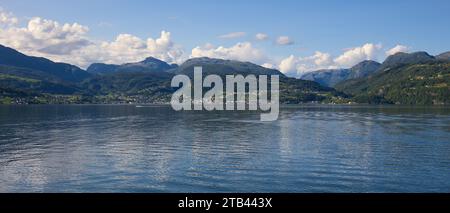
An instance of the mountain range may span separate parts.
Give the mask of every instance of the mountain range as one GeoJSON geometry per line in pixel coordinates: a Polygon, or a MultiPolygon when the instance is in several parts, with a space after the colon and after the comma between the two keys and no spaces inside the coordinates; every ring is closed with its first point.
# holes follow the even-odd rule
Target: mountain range
{"type": "Polygon", "coordinates": [[[174,64],[169,65],[169,64],[161,60],[157,59],[153,57],[149,57],[144,60],[140,62],[132,63],[128,63],[120,65],[111,64],[95,63],[91,65],[87,68],[87,72],[94,74],[106,74],[116,72],[163,72],[168,70],[174,68],[178,67],[178,65],[174,64]]]}
{"type": "Polygon", "coordinates": [[[190,59],[179,65],[167,63],[154,57],[149,57],[142,61],[117,65],[113,64],[94,63],[85,70],[73,65],[54,62],[46,58],[29,56],[7,47],[0,45],[0,104],[79,103],[169,103],[172,93],[178,88],[172,88],[170,84],[172,77],[178,74],[193,75],[194,66],[202,66],[204,74],[232,75],[236,74],[275,75],[280,75],[280,102],[289,104],[306,103],[342,103],[397,104],[445,105],[450,104],[450,51],[436,56],[432,56],[425,52],[405,53],[398,53],[390,56],[382,63],[366,60],[348,69],[321,70],[305,74],[299,79],[288,77],[276,69],[269,69],[252,63],[203,57],[190,59]]]}
{"type": "Polygon", "coordinates": [[[315,81],[325,86],[329,86],[348,95],[352,96],[352,101],[359,103],[380,104],[386,104],[435,105],[450,104],[450,51],[436,56],[432,56],[425,52],[404,53],[400,52],[390,56],[381,64],[371,61],[364,61],[349,69],[323,70],[316,71],[302,75],[302,79],[315,81]]]}
{"type": "Polygon", "coordinates": [[[400,52],[386,58],[386,60],[381,64],[377,62],[368,60],[363,61],[349,69],[329,69],[314,71],[305,74],[300,77],[300,79],[314,81],[320,83],[321,85],[333,87],[337,84],[348,80],[367,77],[375,73],[388,70],[392,68],[398,67],[403,65],[416,64],[420,64],[434,62],[438,61],[445,62],[450,60],[450,52],[443,53],[437,56],[432,56],[425,52],[421,52],[407,53],[400,52]]]}
{"type": "Polygon", "coordinates": [[[284,103],[303,103],[308,102],[337,103],[346,101],[347,95],[328,87],[323,86],[315,82],[287,77],[277,70],[267,68],[248,62],[207,58],[195,58],[188,60],[181,65],[169,64],[161,60],[151,57],[139,62],[129,63],[119,65],[96,63],[90,66],[85,70],[69,64],[57,63],[47,59],[25,55],[13,49],[0,45],[0,103],[8,104],[63,103],[169,103],[172,93],[178,88],[172,88],[170,84],[172,77],[178,74],[193,75],[193,66],[202,66],[205,75],[212,74],[224,75],[235,74],[280,75],[280,101],[284,103]]]}
{"type": "Polygon", "coordinates": [[[0,66],[4,67],[21,68],[25,72],[31,75],[35,74],[70,82],[79,82],[91,76],[90,74],[76,66],[64,63],[56,63],[52,61],[45,58],[39,57],[28,56],[21,53],[11,48],[0,45],[0,66]]]}
{"type": "Polygon", "coordinates": [[[381,64],[374,61],[366,60],[356,65],[349,69],[328,69],[315,71],[304,74],[300,79],[314,81],[319,83],[322,85],[332,87],[338,83],[346,80],[365,77],[373,73],[380,68],[381,64]]]}
{"type": "Polygon", "coordinates": [[[338,83],[334,86],[337,90],[353,96],[353,100],[360,103],[386,103],[397,104],[420,105],[446,105],[450,104],[450,66],[449,53],[444,53],[437,56],[432,56],[425,52],[417,52],[413,53],[398,53],[387,58],[383,63],[378,70],[365,77],[346,80],[338,83]]]}

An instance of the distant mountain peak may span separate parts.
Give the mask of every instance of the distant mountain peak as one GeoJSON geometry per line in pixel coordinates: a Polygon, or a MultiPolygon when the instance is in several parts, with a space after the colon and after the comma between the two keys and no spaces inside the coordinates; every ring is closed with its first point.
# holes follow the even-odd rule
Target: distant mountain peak
{"type": "Polygon", "coordinates": [[[115,72],[119,65],[112,64],[96,63],[92,63],[87,69],[88,72],[93,73],[100,74],[104,74],[108,73],[115,72]]]}
{"type": "Polygon", "coordinates": [[[225,63],[233,61],[233,60],[220,59],[216,58],[202,57],[198,57],[196,58],[191,58],[184,62],[183,64],[198,63],[225,63]]]}
{"type": "Polygon", "coordinates": [[[409,53],[403,52],[399,52],[389,56],[388,59],[389,57],[394,58],[399,58],[403,57],[414,58],[421,58],[419,57],[428,58],[433,58],[435,57],[431,55],[427,53],[429,52],[423,51],[418,51],[409,53]]]}
{"type": "Polygon", "coordinates": [[[194,68],[192,67],[199,66],[203,66],[203,71],[206,75],[210,74],[227,75],[238,74],[271,75],[276,75],[285,76],[280,71],[273,69],[269,69],[253,63],[249,62],[243,62],[235,60],[228,60],[215,58],[203,57],[189,59],[182,64],[175,68],[170,70],[169,72],[177,74],[184,74],[189,75],[193,74],[194,68]]]}
{"type": "Polygon", "coordinates": [[[436,59],[440,60],[449,61],[450,61],[450,51],[446,52],[440,54],[436,56],[436,59]]]}
{"type": "Polygon", "coordinates": [[[149,57],[148,57],[141,62],[143,63],[167,63],[157,58],[151,56],[149,57]]]}
{"type": "Polygon", "coordinates": [[[421,51],[417,52],[409,53],[400,52],[390,56],[383,62],[381,69],[384,70],[388,68],[390,68],[401,65],[413,64],[418,63],[425,63],[430,62],[435,60],[435,57],[430,55],[427,52],[421,51]]]}
{"type": "Polygon", "coordinates": [[[173,64],[170,65],[164,61],[161,60],[154,57],[148,57],[141,62],[128,63],[120,65],[109,64],[95,63],[90,66],[87,70],[92,73],[103,74],[117,72],[163,72],[178,66],[173,64]]]}
{"type": "Polygon", "coordinates": [[[381,63],[371,60],[366,60],[362,61],[353,67],[361,66],[372,65],[376,64],[381,65],[381,63]]]}
{"type": "Polygon", "coordinates": [[[349,79],[365,77],[377,71],[381,66],[382,65],[378,62],[370,60],[365,60],[352,67],[350,70],[351,70],[351,75],[350,73],[349,79]]]}
{"type": "Polygon", "coordinates": [[[378,70],[381,64],[375,61],[369,60],[364,60],[356,65],[349,69],[328,69],[315,71],[308,73],[304,74],[300,79],[314,81],[324,86],[332,87],[341,82],[347,80],[357,78],[365,77],[373,73],[378,70]]]}
{"type": "Polygon", "coordinates": [[[90,74],[84,70],[76,66],[70,64],[64,63],[55,62],[45,58],[41,57],[29,56],[22,53],[14,49],[1,45],[0,46],[0,65],[3,65],[15,67],[20,67],[43,72],[53,76],[61,80],[78,82],[83,80],[90,76],[90,74]]]}

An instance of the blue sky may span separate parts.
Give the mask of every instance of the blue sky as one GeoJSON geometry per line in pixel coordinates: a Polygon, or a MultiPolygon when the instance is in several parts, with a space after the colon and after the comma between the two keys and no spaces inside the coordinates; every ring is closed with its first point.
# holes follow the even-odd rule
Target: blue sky
{"type": "MultiPolygon", "coordinates": [[[[157,39],[162,31],[170,32],[170,41],[184,52],[184,59],[190,57],[192,49],[198,46],[205,46],[202,53],[209,49],[221,47],[230,48],[239,43],[247,42],[255,49],[261,52],[261,58],[257,53],[254,62],[261,64],[266,63],[278,67],[282,60],[293,55],[293,66],[287,66],[294,71],[299,70],[301,63],[308,63],[307,58],[315,55],[317,51],[330,55],[331,60],[334,60],[349,50],[368,44],[374,44],[379,52],[377,57],[371,56],[367,59],[382,60],[386,56],[381,54],[398,45],[409,51],[425,50],[431,54],[436,54],[450,50],[450,1],[443,0],[427,1],[407,0],[389,1],[356,1],[352,0],[304,1],[295,0],[289,1],[258,1],[254,0],[240,1],[235,0],[219,1],[205,0],[187,1],[89,0],[66,1],[56,0],[0,0],[0,6],[4,12],[18,18],[20,22],[17,27],[27,25],[27,21],[33,17],[38,17],[63,23],[77,23],[90,29],[81,36],[97,42],[104,41],[112,42],[121,34],[129,34],[142,39],[153,38],[157,39]],[[287,45],[280,45],[275,41],[281,36],[287,36],[291,42],[287,45]],[[269,38],[259,42],[254,36],[258,33],[266,34],[269,38]],[[235,32],[242,32],[237,36],[226,39],[220,36],[235,32]],[[206,48],[207,42],[211,47],[206,48]]],[[[350,66],[350,63],[340,63],[330,62],[325,66],[350,66]]],[[[227,53],[216,53],[209,54],[227,57],[227,53]]],[[[238,54],[231,54],[231,59],[240,59],[238,54]]],[[[324,67],[312,64],[309,69],[324,67]]],[[[25,50],[38,54],[35,50],[25,50]]],[[[242,59],[253,61],[251,57],[242,59]]],[[[110,57],[107,62],[115,62],[110,57]]]]}

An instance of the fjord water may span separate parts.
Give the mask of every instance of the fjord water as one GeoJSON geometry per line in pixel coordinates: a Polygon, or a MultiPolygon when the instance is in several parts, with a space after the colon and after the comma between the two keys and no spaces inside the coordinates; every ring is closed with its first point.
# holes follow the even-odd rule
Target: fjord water
{"type": "Polygon", "coordinates": [[[443,107],[349,106],[308,106],[282,107],[278,122],[260,122],[258,112],[175,112],[168,106],[99,105],[81,106],[58,106],[0,106],[0,192],[450,192],[450,109],[443,107]]]}

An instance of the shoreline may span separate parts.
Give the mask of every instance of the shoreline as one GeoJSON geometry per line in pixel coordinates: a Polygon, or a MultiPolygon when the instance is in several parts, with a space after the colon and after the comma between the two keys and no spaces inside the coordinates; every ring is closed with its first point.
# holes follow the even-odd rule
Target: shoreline
{"type": "MultiPolygon", "coordinates": [[[[323,107],[363,107],[361,108],[368,107],[380,107],[403,108],[450,108],[450,105],[415,105],[393,104],[366,104],[362,103],[342,104],[320,103],[311,103],[289,104],[282,104],[281,102],[280,107],[283,108],[312,107],[314,108],[323,107]]],[[[137,107],[156,106],[171,106],[170,103],[114,103],[52,103],[46,104],[48,103],[42,104],[31,103],[29,104],[0,104],[0,106],[133,106],[137,107]]]]}

